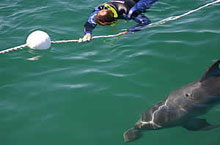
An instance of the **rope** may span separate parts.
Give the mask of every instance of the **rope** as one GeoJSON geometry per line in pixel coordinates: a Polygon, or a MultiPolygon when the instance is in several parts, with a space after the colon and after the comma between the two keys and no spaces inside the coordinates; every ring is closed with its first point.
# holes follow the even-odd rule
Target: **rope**
{"type": "MultiPolygon", "coordinates": [[[[220,0],[216,0],[216,1],[208,3],[209,4],[205,4],[205,5],[198,8],[185,13],[177,16],[173,16],[169,17],[157,22],[153,23],[150,24],[143,28],[141,29],[145,29],[150,26],[155,26],[163,24],[169,21],[177,20],[178,19],[182,17],[186,16],[195,12],[199,10],[209,6],[212,5],[216,4],[216,3],[220,2],[220,0]]],[[[26,45],[28,44],[25,44],[12,48],[1,51],[0,50],[0,54],[1,54],[17,50],[21,49],[28,46],[26,45]]],[[[111,35],[107,35],[97,36],[92,37],[92,39],[105,38],[115,37],[120,36],[124,34],[125,34],[125,32],[121,32],[121,33],[111,35]]],[[[66,43],[77,42],[82,42],[78,40],[61,40],[59,41],[51,41],[52,44],[66,43]]]]}
{"type": "Polygon", "coordinates": [[[198,8],[185,13],[178,16],[172,16],[162,20],[161,21],[149,24],[148,26],[155,26],[163,24],[169,21],[177,20],[178,19],[182,17],[186,16],[199,10],[209,6],[212,5],[216,4],[216,3],[220,2],[220,0],[215,0],[217,1],[212,2],[198,8]]]}
{"type": "MultiPolygon", "coordinates": [[[[123,32],[121,33],[110,35],[106,35],[96,36],[92,37],[92,39],[105,38],[115,37],[119,36],[123,34],[123,32]]],[[[81,42],[78,40],[61,40],[59,41],[51,41],[52,44],[67,43],[76,42],[81,42]]]]}
{"type": "Polygon", "coordinates": [[[8,49],[1,51],[0,50],[0,54],[8,53],[9,52],[17,50],[22,49],[28,46],[25,44],[18,46],[8,49]]]}

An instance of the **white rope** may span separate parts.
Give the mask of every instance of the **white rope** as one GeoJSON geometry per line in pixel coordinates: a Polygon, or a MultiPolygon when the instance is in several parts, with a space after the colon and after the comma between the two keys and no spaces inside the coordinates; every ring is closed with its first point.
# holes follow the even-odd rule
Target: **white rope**
{"type": "Polygon", "coordinates": [[[28,46],[25,44],[18,46],[8,49],[1,51],[0,50],[0,54],[8,53],[9,52],[17,50],[22,49],[28,46]]]}
{"type": "Polygon", "coordinates": [[[212,5],[216,4],[216,3],[220,2],[220,0],[215,0],[217,1],[212,2],[198,8],[185,13],[178,16],[172,16],[162,20],[161,21],[149,24],[148,26],[152,26],[159,25],[166,23],[166,22],[175,20],[188,15],[197,11],[204,8],[209,6],[212,5]]]}
{"type": "MultiPolygon", "coordinates": [[[[143,28],[144,29],[145,29],[150,26],[155,26],[163,24],[169,21],[177,20],[178,19],[182,17],[186,16],[195,12],[199,10],[209,6],[212,5],[216,4],[216,3],[220,2],[220,0],[216,0],[216,1],[206,4],[205,5],[198,8],[185,13],[177,16],[172,16],[157,22],[153,23],[150,24],[143,28]]],[[[0,50],[0,54],[1,54],[13,51],[20,49],[21,49],[28,46],[27,44],[25,44],[12,48],[1,51],[0,50]]],[[[124,32],[121,32],[121,33],[110,35],[96,36],[92,37],[92,39],[105,38],[116,37],[124,34],[124,32]]],[[[55,44],[62,43],[80,42],[82,41],[78,40],[61,40],[59,41],[51,41],[51,43],[55,44]]]]}
{"type": "MultiPolygon", "coordinates": [[[[102,38],[106,38],[115,37],[119,36],[123,34],[123,32],[121,33],[111,35],[107,35],[97,36],[93,36],[92,39],[102,38]]],[[[59,41],[51,41],[51,43],[56,44],[61,43],[65,43],[78,42],[80,43],[80,40],[61,40],[59,41]]]]}

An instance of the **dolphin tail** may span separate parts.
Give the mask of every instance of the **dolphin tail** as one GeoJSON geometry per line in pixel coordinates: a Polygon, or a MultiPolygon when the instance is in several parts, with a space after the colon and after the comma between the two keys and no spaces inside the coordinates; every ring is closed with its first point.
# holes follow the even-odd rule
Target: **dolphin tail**
{"type": "Polygon", "coordinates": [[[207,71],[202,77],[200,80],[200,82],[201,82],[211,77],[220,77],[220,60],[217,60],[207,71]]]}
{"type": "Polygon", "coordinates": [[[140,134],[140,130],[139,130],[135,128],[132,128],[128,130],[123,134],[124,140],[125,142],[129,142],[139,138],[141,135],[140,134]]]}

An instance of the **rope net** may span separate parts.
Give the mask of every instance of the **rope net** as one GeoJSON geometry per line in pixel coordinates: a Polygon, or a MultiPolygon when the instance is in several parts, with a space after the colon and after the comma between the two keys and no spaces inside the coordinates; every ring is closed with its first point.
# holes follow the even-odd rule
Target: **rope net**
{"type": "MultiPolygon", "coordinates": [[[[180,15],[176,16],[172,16],[159,21],[154,23],[152,23],[143,28],[142,29],[142,30],[148,28],[150,26],[156,26],[164,24],[170,21],[176,20],[183,17],[191,14],[202,9],[220,2],[220,0],[216,0],[216,1],[211,2],[204,5],[196,9],[192,10],[180,15]]],[[[27,44],[25,44],[15,47],[11,48],[1,51],[0,50],[0,54],[2,54],[17,50],[22,49],[28,46],[27,44]]],[[[120,33],[111,35],[94,36],[93,35],[92,39],[104,38],[117,37],[123,35],[123,32],[120,33]]],[[[51,41],[52,44],[66,43],[79,42],[79,43],[82,41],[78,40],[61,40],[57,41],[51,41]]]]}

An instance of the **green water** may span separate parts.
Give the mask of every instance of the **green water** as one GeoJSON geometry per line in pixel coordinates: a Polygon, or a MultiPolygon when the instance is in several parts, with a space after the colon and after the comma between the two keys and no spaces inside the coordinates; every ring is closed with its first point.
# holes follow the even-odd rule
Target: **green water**
{"type": "MultiPolygon", "coordinates": [[[[205,71],[215,60],[219,59],[220,51],[220,4],[216,4],[177,20],[133,34],[117,38],[96,39],[88,43],[53,44],[50,50],[42,51],[31,50],[27,48],[6,54],[0,55],[0,145],[102,145],[120,145],[124,144],[122,135],[124,131],[133,126],[145,109],[165,98],[171,91],[200,78],[205,71]]],[[[87,0],[83,1],[77,0],[41,0],[37,1],[25,0],[0,0],[0,49],[13,47],[25,43],[27,35],[36,30],[42,30],[48,33],[52,40],[78,39],[83,36],[83,26],[93,8],[105,0],[87,0]]],[[[220,128],[208,131],[202,131],[192,132],[179,127],[154,131],[146,131],[141,139],[128,144],[135,145],[220,145],[220,128]]],[[[174,1],[160,0],[145,14],[154,22],[171,16],[178,15],[199,7],[211,1],[201,0],[178,0],[174,1]]],[[[118,33],[122,29],[135,25],[135,23],[121,20],[117,25],[108,27],[97,27],[92,35],[105,35],[118,33]]],[[[208,113],[202,117],[207,119],[211,124],[220,124],[220,106],[216,106],[208,113]]]]}

